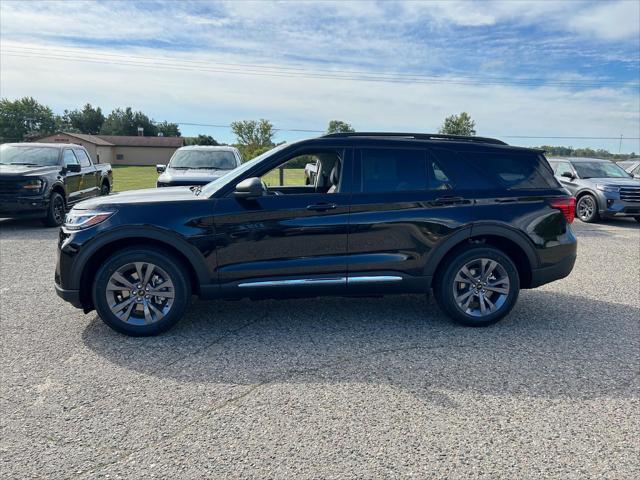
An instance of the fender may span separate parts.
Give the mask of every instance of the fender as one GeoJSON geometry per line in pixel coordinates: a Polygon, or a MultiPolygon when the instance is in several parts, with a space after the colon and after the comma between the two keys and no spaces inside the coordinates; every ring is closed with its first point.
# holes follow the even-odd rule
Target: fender
{"type": "Polygon", "coordinates": [[[533,244],[522,232],[506,224],[491,222],[481,222],[472,224],[472,236],[481,236],[483,235],[500,236],[512,241],[520,247],[526,254],[531,268],[534,269],[540,267],[540,260],[533,244]]]}
{"type": "Polygon", "coordinates": [[[195,272],[200,285],[211,283],[211,272],[207,269],[205,259],[200,251],[177,234],[160,228],[149,226],[138,226],[136,227],[122,227],[111,230],[95,238],[84,246],[74,262],[70,276],[73,280],[72,289],[80,289],[81,275],[87,263],[99,249],[112,242],[125,239],[140,238],[146,238],[164,243],[180,251],[186,258],[195,272]]]}
{"type": "Polygon", "coordinates": [[[463,227],[459,230],[452,234],[445,240],[441,242],[430,252],[424,268],[424,275],[426,276],[433,277],[440,262],[447,253],[457,245],[471,237],[472,228],[472,224],[463,227]]]}

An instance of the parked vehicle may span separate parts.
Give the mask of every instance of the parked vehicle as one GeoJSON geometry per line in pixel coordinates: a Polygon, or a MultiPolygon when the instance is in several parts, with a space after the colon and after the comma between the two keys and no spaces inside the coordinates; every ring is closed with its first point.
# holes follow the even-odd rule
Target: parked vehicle
{"type": "Polygon", "coordinates": [[[451,318],[467,326],[485,326],[500,320],[514,307],[520,288],[533,288],[569,275],[576,259],[576,240],[570,226],[574,216],[575,200],[559,185],[541,150],[513,147],[495,139],[422,134],[344,133],[280,145],[204,187],[132,191],[105,198],[89,200],[74,207],[61,231],[55,280],[58,295],[87,312],[94,309],[109,326],[127,335],[152,335],[167,330],[182,317],[193,293],[205,299],[343,295],[374,295],[434,291],[438,303],[451,318]],[[287,185],[269,188],[262,179],[288,162],[297,163],[304,154],[321,158],[315,185],[287,185]]]}
{"type": "Polygon", "coordinates": [[[0,145],[0,217],[21,218],[27,217],[42,218],[46,226],[58,226],[63,223],[66,209],[79,201],[100,195],[107,195],[113,187],[112,169],[110,164],[93,164],[85,148],[79,145],[71,144],[23,143],[13,143],[0,145]]]}
{"type": "Polygon", "coordinates": [[[239,166],[242,162],[241,154],[236,148],[227,146],[187,146],[178,149],[172,156],[168,165],[156,165],[156,171],[161,174],[157,181],[157,187],[182,186],[193,186],[204,185],[220,177],[239,166]]]}
{"type": "Polygon", "coordinates": [[[621,166],[624,170],[635,178],[640,180],[640,158],[617,162],[617,165],[621,166]]]}
{"type": "Polygon", "coordinates": [[[577,199],[576,212],[579,219],[587,223],[596,222],[601,218],[622,217],[634,217],[636,221],[640,222],[640,180],[634,178],[622,168],[609,160],[586,158],[553,158],[548,160],[553,168],[556,177],[560,182],[577,199]]]}

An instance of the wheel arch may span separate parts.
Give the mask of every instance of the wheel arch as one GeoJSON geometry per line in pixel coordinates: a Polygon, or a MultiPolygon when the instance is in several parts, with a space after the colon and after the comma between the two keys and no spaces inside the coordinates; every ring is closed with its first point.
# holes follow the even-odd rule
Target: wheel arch
{"type": "Polygon", "coordinates": [[[522,288],[527,288],[531,285],[532,275],[532,270],[539,265],[539,260],[532,243],[520,233],[502,225],[485,224],[479,225],[474,225],[456,233],[447,239],[437,250],[432,253],[425,269],[425,274],[435,280],[444,267],[459,251],[473,245],[484,245],[491,246],[500,250],[508,256],[514,263],[518,271],[522,288]]]}
{"type": "Polygon", "coordinates": [[[205,260],[201,253],[187,242],[168,233],[149,230],[142,228],[135,231],[119,232],[103,237],[91,244],[89,248],[81,253],[82,257],[77,259],[70,277],[76,279],[82,305],[88,311],[94,309],[91,292],[97,270],[104,260],[114,253],[125,248],[138,247],[153,248],[165,251],[175,257],[183,266],[188,276],[193,294],[200,294],[201,286],[210,283],[210,273],[206,267],[205,260]]]}

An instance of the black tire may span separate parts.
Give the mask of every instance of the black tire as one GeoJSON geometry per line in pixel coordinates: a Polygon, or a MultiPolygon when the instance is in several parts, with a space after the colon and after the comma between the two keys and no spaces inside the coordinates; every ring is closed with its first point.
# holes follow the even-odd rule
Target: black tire
{"type": "Polygon", "coordinates": [[[101,196],[105,196],[109,194],[110,192],[110,186],[108,181],[104,181],[101,186],[100,193],[101,196]]]}
{"type": "Polygon", "coordinates": [[[636,221],[640,223],[640,216],[635,216],[634,218],[636,221]]]}
{"type": "Polygon", "coordinates": [[[580,197],[576,205],[576,216],[582,221],[586,223],[592,223],[597,222],[600,218],[597,200],[592,194],[586,194],[580,197]]]}
{"type": "MultiPolygon", "coordinates": [[[[99,269],[94,280],[92,292],[93,302],[99,315],[106,324],[118,332],[131,336],[151,336],[159,334],[169,329],[181,319],[189,305],[191,298],[191,287],[185,267],[179,260],[169,253],[159,249],[136,247],[132,247],[119,251],[108,258],[99,269]],[[168,276],[172,286],[174,296],[171,305],[165,304],[167,310],[161,318],[155,313],[158,309],[148,308],[146,302],[152,303],[155,296],[151,295],[151,299],[145,300],[144,295],[140,297],[129,295],[128,288],[123,287],[115,292],[106,290],[111,278],[116,272],[126,268],[134,262],[152,264],[160,277],[160,281],[167,281],[164,277],[168,276]],[[109,305],[110,300],[113,304],[122,304],[122,300],[133,300],[134,306],[126,321],[120,318],[114,313],[109,305]],[[140,310],[144,312],[148,310],[153,318],[148,322],[143,317],[147,317],[140,310]],[[124,293],[128,295],[116,299],[117,296],[124,293]],[[135,301],[142,297],[142,304],[135,301]]],[[[148,284],[153,283],[154,279],[153,274],[148,284]]],[[[124,317],[126,313],[123,308],[120,312],[124,317]]],[[[135,277],[128,276],[124,278],[130,280],[135,277]]],[[[154,303],[155,308],[159,305],[154,303]]]]}
{"type": "Polygon", "coordinates": [[[57,227],[63,224],[64,222],[66,211],[66,205],[64,197],[59,192],[52,192],[50,197],[46,215],[43,219],[44,225],[50,227],[57,227]]]}
{"type": "MultiPolygon", "coordinates": [[[[456,322],[465,326],[482,327],[496,323],[510,312],[517,300],[520,288],[520,281],[517,269],[512,260],[499,249],[487,246],[470,246],[456,252],[452,257],[445,259],[446,263],[436,276],[433,288],[435,297],[441,309],[456,322]],[[487,280],[487,290],[481,289],[478,295],[471,293],[471,303],[465,312],[456,300],[456,292],[464,283],[456,280],[457,276],[464,267],[475,262],[482,262],[481,258],[496,262],[500,267],[500,278],[507,279],[508,283],[496,282],[506,286],[507,293],[490,292],[491,282],[491,275],[487,280]],[[491,299],[495,300],[496,309],[492,313],[490,309],[485,313],[480,312],[476,315],[470,313],[475,305],[480,309],[480,298],[488,298],[489,302],[482,301],[485,307],[490,304],[491,299]]],[[[467,293],[476,288],[475,282],[469,282],[467,293]]],[[[464,292],[458,298],[464,297],[464,292]]]]}

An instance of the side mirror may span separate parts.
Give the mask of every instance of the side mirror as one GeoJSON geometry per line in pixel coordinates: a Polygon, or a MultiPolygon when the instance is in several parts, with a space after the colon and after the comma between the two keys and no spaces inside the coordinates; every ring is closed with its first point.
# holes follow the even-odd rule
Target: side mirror
{"type": "Polygon", "coordinates": [[[65,166],[65,167],[68,172],[77,173],[81,172],[81,168],[80,164],[76,163],[72,163],[65,166]]]}
{"type": "Polygon", "coordinates": [[[166,170],[166,165],[161,164],[157,164],[156,167],[156,172],[160,174],[165,172],[166,170]]]}
{"type": "Polygon", "coordinates": [[[257,177],[252,177],[244,180],[237,184],[235,188],[234,195],[237,198],[249,199],[252,198],[260,197],[266,194],[266,190],[264,185],[261,179],[257,177]]]}
{"type": "Polygon", "coordinates": [[[633,174],[633,178],[638,179],[640,179],[640,174],[633,174]]]}
{"type": "Polygon", "coordinates": [[[573,180],[575,178],[573,174],[570,172],[564,172],[560,175],[563,177],[565,177],[573,180]]]}

